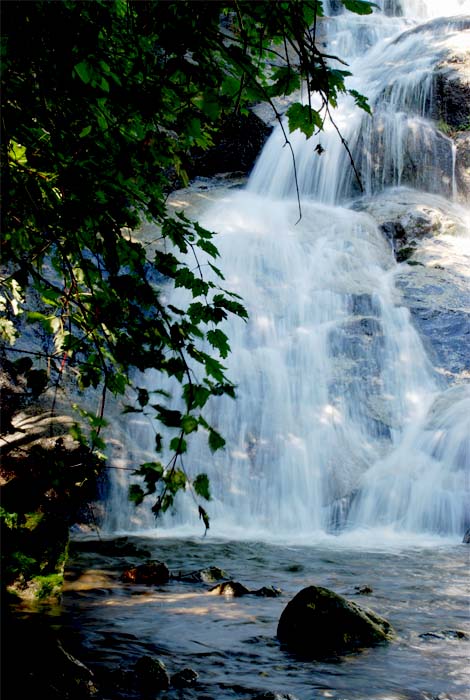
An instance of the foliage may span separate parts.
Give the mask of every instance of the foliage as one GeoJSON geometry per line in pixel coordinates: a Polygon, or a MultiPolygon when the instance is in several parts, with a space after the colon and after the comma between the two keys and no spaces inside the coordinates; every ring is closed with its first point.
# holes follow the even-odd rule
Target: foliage
{"type": "MultiPolygon", "coordinates": [[[[191,481],[180,463],[187,437],[197,430],[206,430],[211,450],[222,449],[225,440],[204,420],[203,409],[212,396],[236,394],[222,362],[230,352],[229,339],[219,326],[230,315],[247,318],[240,298],[223,288],[223,276],[215,265],[218,255],[215,236],[181,213],[171,216],[164,205],[169,192],[177,184],[187,184],[186,166],[194,148],[209,149],[222,116],[246,111],[250,103],[293,93],[306,83],[309,104],[294,103],[287,112],[290,129],[299,129],[308,137],[322,128],[330,107],[346,89],[339,59],[325,56],[316,45],[317,18],[323,14],[320,0],[199,1],[66,0],[4,3],[2,29],[2,91],[3,263],[0,295],[1,327],[5,353],[30,349],[20,346],[27,326],[42,334],[50,386],[58,386],[66,377],[84,391],[97,388],[102,395],[96,414],[83,411],[74,435],[94,449],[105,449],[102,435],[106,395],[135,395],[124,411],[149,413],[176,435],[165,446],[159,433],[156,438],[156,453],[168,447],[174,452],[170,462],[148,462],[136,469],[141,483],[132,485],[130,496],[137,504],[147,495],[155,496],[154,514],[170,507],[178,490],[189,488],[204,500],[211,496],[206,475],[200,474],[191,481]],[[173,380],[181,390],[184,410],[173,410],[172,398],[161,392],[155,397],[132,383],[136,373],[151,369],[173,380]],[[167,304],[165,290],[170,286],[187,289],[189,302],[181,308],[167,304]],[[146,221],[156,225],[159,234],[151,247],[132,233],[146,221]],[[312,90],[322,95],[322,108],[314,110],[309,99],[312,90]],[[204,257],[213,272],[211,279],[203,277],[201,261],[204,257]]],[[[362,0],[342,0],[348,11],[370,13],[373,4],[362,0]]],[[[43,382],[44,373],[33,376],[30,364],[28,381],[43,382]]],[[[201,505],[199,514],[207,528],[209,517],[201,505]]],[[[367,110],[365,99],[355,93],[357,103],[367,110]]]]}

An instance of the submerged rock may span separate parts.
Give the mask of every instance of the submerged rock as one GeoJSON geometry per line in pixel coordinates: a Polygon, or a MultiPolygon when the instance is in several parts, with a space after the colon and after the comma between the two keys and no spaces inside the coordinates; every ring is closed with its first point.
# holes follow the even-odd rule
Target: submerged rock
{"type": "Polygon", "coordinates": [[[186,582],[192,582],[213,583],[224,579],[228,579],[229,577],[223,569],[215,566],[211,566],[206,568],[190,572],[184,574],[180,572],[176,575],[172,575],[173,579],[186,582]]]}
{"type": "Polygon", "coordinates": [[[281,615],[277,630],[277,636],[280,642],[290,650],[304,656],[315,658],[345,653],[378,644],[389,640],[393,634],[391,626],[387,621],[368,609],[363,608],[328,589],[315,586],[310,586],[301,590],[288,604],[281,615]]]}
{"type": "Polygon", "coordinates": [[[148,584],[159,585],[167,583],[170,577],[169,570],[165,563],[155,560],[138,566],[125,570],[121,576],[121,580],[126,583],[148,584]]]}
{"type": "Polygon", "coordinates": [[[236,581],[227,581],[210,588],[209,592],[214,594],[238,597],[245,595],[255,595],[261,597],[276,597],[281,595],[281,590],[271,586],[268,587],[264,586],[259,589],[251,590],[247,588],[242,584],[236,581]]]}
{"type": "Polygon", "coordinates": [[[152,693],[161,690],[169,689],[170,679],[164,663],[159,659],[144,655],[136,663],[134,668],[137,680],[139,685],[144,692],[152,693]]]}
{"type": "Polygon", "coordinates": [[[236,581],[226,581],[215,586],[209,589],[209,592],[216,595],[224,595],[228,596],[239,597],[250,593],[251,591],[242,584],[236,581]]]}
{"type": "Polygon", "coordinates": [[[197,682],[198,676],[197,672],[190,668],[184,668],[171,676],[171,685],[176,688],[181,688],[190,687],[194,686],[197,682]]]}

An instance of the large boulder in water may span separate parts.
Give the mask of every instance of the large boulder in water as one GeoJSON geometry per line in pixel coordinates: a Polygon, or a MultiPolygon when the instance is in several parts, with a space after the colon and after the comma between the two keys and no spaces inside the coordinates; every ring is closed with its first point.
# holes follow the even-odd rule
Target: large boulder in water
{"type": "Polygon", "coordinates": [[[291,651],[310,658],[318,658],[340,654],[372,646],[390,639],[392,635],[392,629],[390,624],[370,610],[363,608],[328,589],[315,586],[310,586],[303,589],[288,603],[279,620],[277,634],[278,640],[291,651]]]}

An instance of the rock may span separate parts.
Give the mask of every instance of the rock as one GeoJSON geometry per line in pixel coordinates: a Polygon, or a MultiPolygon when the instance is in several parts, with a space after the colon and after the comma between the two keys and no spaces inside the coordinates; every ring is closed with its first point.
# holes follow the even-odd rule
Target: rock
{"type": "Polygon", "coordinates": [[[470,52],[458,56],[454,54],[438,67],[435,74],[434,110],[435,116],[446,124],[456,129],[469,128],[470,80],[470,52]]]}
{"type": "Polygon", "coordinates": [[[268,587],[261,587],[260,589],[250,590],[240,583],[235,581],[227,581],[210,588],[209,592],[214,594],[238,597],[251,594],[261,597],[278,597],[283,591],[272,586],[268,587]]]}
{"type": "Polygon", "coordinates": [[[463,631],[459,630],[443,630],[442,633],[446,638],[455,639],[465,639],[465,640],[469,639],[469,635],[463,631]]]}
{"type": "Polygon", "coordinates": [[[364,585],[362,586],[355,586],[355,590],[356,594],[363,595],[367,595],[372,594],[373,590],[370,586],[364,585]]]}
{"type": "Polygon", "coordinates": [[[161,690],[165,690],[169,688],[170,680],[165,665],[161,660],[145,655],[137,661],[134,668],[138,683],[141,689],[146,692],[152,693],[161,690]]]}
{"type": "Polygon", "coordinates": [[[210,593],[218,595],[224,595],[228,596],[239,597],[250,593],[251,591],[242,584],[238,582],[234,581],[226,581],[215,586],[209,589],[210,593]]]}
{"type": "Polygon", "coordinates": [[[176,688],[193,687],[197,682],[198,676],[197,672],[190,668],[184,668],[179,671],[171,676],[171,685],[176,688]]]}
{"type": "Polygon", "coordinates": [[[187,171],[190,179],[200,176],[210,177],[217,174],[230,172],[248,175],[272,129],[251,111],[246,116],[233,114],[225,119],[221,127],[214,136],[214,146],[206,151],[195,149],[191,152],[191,159],[187,166],[187,171]]]}
{"type": "Polygon", "coordinates": [[[222,569],[216,566],[212,566],[204,569],[198,570],[184,574],[180,573],[177,575],[173,575],[172,578],[180,581],[195,582],[211,583],[229,578],[226,572],[222,569]]]}
{"type": "Polygon", "coordinates": [[[470,130],[455,135],[454,141],[456,148],[455,177],[459,200],[465,203],[470,201],[470,130]]]}
{"type": "Polygon", "coordinates": [[[426,640],[437,639],[441,640],[446,639],[457,639],[466,640],[469,638],[468,634],[460,630],[445,630],[437,632],[428,632],[417,635],[422,639],[426,640]]]}
{"type": "Polygon", "coordinates": [[[249,591],[254,595],[262,597],[277,597],[283,594],[281,590],[272,586],[268,587],[261,587],[260,589],[249,591]]]}
{"type": "Polygon", "coordinates": [[[277,630],[277,638],[289,650],[310,658],[318,658],[350,652],[365,647],[369,647],[390,639],[393,633],[390,624],[370,610],[363,608],[328,589],[314,586],[310,586],[301,590],[288,604],[281,615],[277,630]]]}
{"type": "Polygon", "coordinates": [[[126,583],[132,583],[152,585],[159,585],[167,583],[169,580],[170,576],[168,568],[165,563],[155,560],[130,568],[122,573],[121,580],[126,583]]]}
{"type": "Polygon", "coordinates": [[[470,528],[468,529],[467,529],[464,535],[462,542],[465,544],[470,544],[470,528]]]}

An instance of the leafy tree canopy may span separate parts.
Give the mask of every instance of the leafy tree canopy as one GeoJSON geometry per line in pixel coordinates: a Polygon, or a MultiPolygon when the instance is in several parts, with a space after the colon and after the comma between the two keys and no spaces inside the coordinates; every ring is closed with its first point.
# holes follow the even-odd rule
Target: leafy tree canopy
{"type": "MultiPolygon", "coordinates": [[[[51,337],[47,354],[50,384],[58,384],[67,373],[83,391],[90,387],[103,391],[97,415],[82,412],[83,424],[74,433],[96,450],[104,447],[101,434],[106,394],[123,395],[130,390],[135,372],[153,369],[176,380],[181,389],[184,411],[171,410],[165,394],[153,394],[134,385],[136,400],[124,410],[151,413],[175,434],[169,445],[175,454],[170,463],[148,462],[139,467],[140,483],[131,487],[130,496],[138,504],[148,493],[155,496],[154,513],[170,508],[177,490],[190,487],[200,499],[210,498],[208,478],[202,473],[190,482],[179,461],[191,433],[203,429],[213,450],[223,447],[224,440],[202,415],[210,396],[235,395],[235,386],[226,376],[223,361],[229,351],[229,340],[218,325],[230,314],[247,318],[241,299],[223,289],[223,278],[216,266],[218,252],[213,234],[180,214],[170,217],[164,202],[176,181],[187,185],[186,164],[193,148],[209,149],[222,116],[245,111],[251,103],[294,93],[304,84],[323,98],[320,110],[294,102],[287,111],[290,129],[301,129],[308,137],[322,128],[330,106],[334,106],[348,74],[340,60],[323,54],[316,42],[317,23],[323,12],[320,0],[137,1],[133,0],[7,2],[2,6],[2,80],[3,102],[1,151],[3,186],[1,326],[4,359],[27,349],[20,341],[26,323],[51,337]],[[156,223],[162,239],[153,252],[130,234],[144,222],[156,223]],[[184,309],[169,305],[161,293],[163,283],[188,289],[193,299],[184,309]],[[211,258],[218,283],[204,279],[197,259],[202,250],[211,258]]],[[[373,4],[362,0],[343,0],[343,5],[353,12],[370,13],[373,4]]],[[[198,509],[206,528],[209,521],[204,507],[198,509]]],[[[162,450],[162,436],[156,435],[156,453],[162,450]]],[[[359,105],[367,109],[363,97],[354,93],[359,105]]]]}

